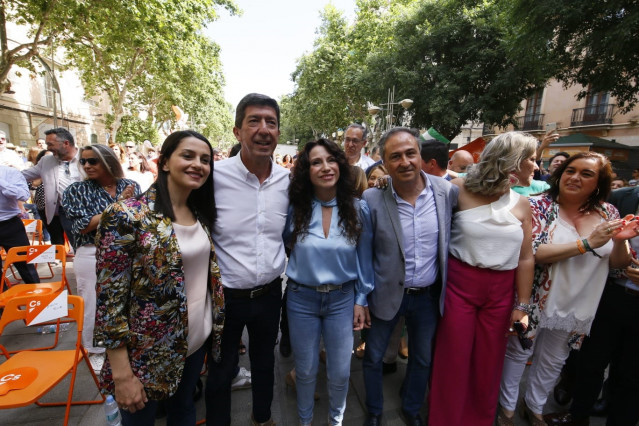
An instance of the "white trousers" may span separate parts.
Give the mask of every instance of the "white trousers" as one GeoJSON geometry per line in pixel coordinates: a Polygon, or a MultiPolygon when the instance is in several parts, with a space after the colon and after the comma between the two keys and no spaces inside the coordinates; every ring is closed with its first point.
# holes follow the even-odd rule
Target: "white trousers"
{"type": "Polygon", "coordinates": [[[570,333],[562,330],[548,329],[538,329],[533,347],[527,351],[522,348],[516,336],[511,336],[508,341],[502,376],[499,401],[502,407],[507,410],[514,411],[517,405],[520,382],[530,355],[534,355],[530,369],[524,399],[531,411],[537,414],[542,414],[548,397],[558,378],[570,351],[568,344],[570,333]]]}
{"type": "Polygon", "coordinates": [[[84,301],[84,322],[82,336],[82,343],[87,352],[92,353],[105,353],[105,348],[98,348],[93,346],[93,333],[95,324],[96,304],[96,284],[97,280],[96,269],[96,247],[92,245],[86,245],[78,248],[75,253],[74,264],[74,269],[76,278],[78,295],[82,297],[84,301]]]}

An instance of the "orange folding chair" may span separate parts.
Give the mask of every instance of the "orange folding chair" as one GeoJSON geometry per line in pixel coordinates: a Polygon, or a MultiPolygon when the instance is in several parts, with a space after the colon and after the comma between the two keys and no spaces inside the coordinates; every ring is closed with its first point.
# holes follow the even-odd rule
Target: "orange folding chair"
{"type": "Polygon", "coordinates": [[[40,219],[22,219],[23,224],[24,224],[27,235],[30,239],[31,245],[35,245],[37,241],[38,245],[44,243],[43,237],[42,222],[40,219]]]}
{"type": "MultiPolygon", "coordinates": [[[[72,399],[79,365],[83,360],[98,390],[99,383],[89,361],[87,353],[81,343],[81,338],[83,326],[83,301],[81,297],[70,295],[67,300],[69,305],[67,316],[77,323],[77,333],[74,350],[36,351],[22,351],[10,357],[7,361],[0,365],[0,376],[3,380],[0,384],[0,409],[10,409],[29,405],[34,403],[40,406],[66,406],[64,424],[68,425],[71,405],[102,404],[106,398],[100,394],[100,399],[76,401],[72,399]],[[70,383],[66,401],[54,402],[41,402],[42,398],[65,378],[70,375],[70,383]]],[[[15,297],[8,302],[0,319],[0,336],[8,323],[20,320],[27,321],[27,311],[30,302],[36,301],[44,296],[15,297]]],[[[4,346],[0,345],[0,351],[9,356],[4,346]]]]}
{"type": "MultiPolygon", "coordinates": [[[[55,293],[60,293],[64,287],[62,282],[58,281],[59,282],[54,282],[35,284],[27,284],[15,285],[4,292],[0,294],[0,308],[4,308],[11,299],[18,297],[27,297],[46,296],[55,293]]],[[[60,331],[60,323],[71,322],[71,320],[57,320],[50,322],[40,324],[43,325],[56,325],[56,331],[54,334],[54,340],[52,345],[28,349],[35,351],[52,349],[56,347],[58,343],[60,331]]],[[[13,354],[22,351],[20,350],[15,350],[11,351],[8,351],[8,354],[13,354]]]]}
{"type": "Polygon", "coordinates": [[[41,252],[55,246],[55,259],[60,261],[62,270],[60,280],[70,293],[71,293],[70,285],[66,276],[66,253],[64,246],[58,245],[54,246],[46,245],[35,245],[33,246],[24,246],[14,247],[9,250],[3,265],[2,277],[0,283],[0,292],[4,292],[4,291],[17,283],[9,280],[8,273],[14,263],[19,262],[24,262],[31,263],[30,260],[34,252],[41,252]]]}
{"type": "MultiPolygon", "coordinates": [[[[42,225],[42,221],[38,219],[22,219],[23,225],[24,223],[26,233],[30,240],[30,245],[44,245],[42,225]]],[[[53,268],[51,263],[47,262],[46,264],[50,271],[48,276],[43,276],[39,274],[41,279],[50,279],[54,277],[54,273],[53,268]]],[[[23,281],[13,266],[10,269],[14,280],[17,282],[23,281]]],[[[3,262],[6,257],[7,256],[3,257],[3,262]]],[[[35,266],[37,269],[37,263],[35,266]]]]}

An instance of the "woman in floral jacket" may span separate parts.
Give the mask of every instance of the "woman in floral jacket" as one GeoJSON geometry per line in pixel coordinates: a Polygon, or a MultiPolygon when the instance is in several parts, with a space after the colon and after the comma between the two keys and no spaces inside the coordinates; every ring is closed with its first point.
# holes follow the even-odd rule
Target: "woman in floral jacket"
{"type": "Polygon", "coordinates": [[[158,167],[158,180],[138,199],[130,199],[113,204],[105,210],[97,234],[97,306],[94,336],[95,345],[107,348],[107,360],[101,372],[102,392],[113,393],[121,409],[124,424],[153,424],[158,400],[166,400],[167,424],[195,424],[195,410],[192,397],[207,350],[212,345],[211,356],[217,359],[224,320],[224,302],[220,275],[209,230],[215,219],[212,174],[212,149],[205,137],[193,131],[180,131],[170,135],[163,144],[158,167]]]}

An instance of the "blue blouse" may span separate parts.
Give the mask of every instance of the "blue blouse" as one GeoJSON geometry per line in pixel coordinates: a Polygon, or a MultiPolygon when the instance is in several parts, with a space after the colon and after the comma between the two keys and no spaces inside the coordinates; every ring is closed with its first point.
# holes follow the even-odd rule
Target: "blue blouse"
{"type": "Polygon", "coordinates": [[[111,197],[111,195],[94,180],[86,180],[74,183],[68,186],[63,195],[62,204],[64,208],[65,214],[72,222],[72,232],[74,237],[75,249],[84,245],[91,244],[95,244],[95,240],[96,230],[83,234],[81,233],[88,225],[94,215],[101,214],[110,204],[114,203],[128,185],[133,185],[135,189],[133,197],[138,197],[141,193],[139,184],[129,179],[122,178],[117,180],[115,197],[111,197]]]}
{"type": "MultiPolygon", "coordinates": [[[[312,203],[312,213],[307,234],[296,242],[290,255],[286,273],[292,280],[308,286],[318,286],[324,284],[342,284],[356,279],[355,291],[356,289],[355,303],[362,306],[367,306],[367,296],[374,288],[374,276],[372,247],[373,237],[371,217],[367,203],[363,200],[356,200],[356,205],[362,226],[362,231],[357,243],[352,245],[343,234],[339,222],[338,209],[333,207],[328,237],[325,239],[322,223],[322,204],[336,207],[336,199],[326,203],[322,203],[315,198],[312,203]]],[[[284,233],[284,240],[288,245],[294,227],[292,208],[290,206],[284,233]]]]}

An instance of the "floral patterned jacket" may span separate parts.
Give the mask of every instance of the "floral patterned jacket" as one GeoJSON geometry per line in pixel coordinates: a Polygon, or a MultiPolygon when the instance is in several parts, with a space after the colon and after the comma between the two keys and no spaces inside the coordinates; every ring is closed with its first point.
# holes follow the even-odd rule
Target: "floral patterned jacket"
{"type": "MultiPolygon", "coordinates": [[[[154,185],[138,199],[130,199],[112,204],[104,212],[96,234],[97,258],[97,304],[94,337],[94,345],[111,349],[126,347],[133,372],[142,383],[149,398],[155,400],[165,399],[176,392],[182,374],[187,352],[188,316],[182,259],[171,220],[154,210],[156,194],[154,185]]],[[[219,360],[221,336],[224,322],[224,299],[222,285],[212,240],[209,268],[210,292],[213,307],[212,356],[219,360]]],[[[107,359],[100,375],[102,392],[114,393],[111,367],[107,359]]],[[[206,232],[210,235],[207,227],[203,225],[206,232]]]]}
{"type": "MultiPolygon", "coordinates": [[[[559,205],[549,195],[541,195],[529,197],[532,213],[532,232],[533,250],[535,254],[540,245],[550,243],[554,230],[557,225],[556,221],[559,215],[559,205]]],[[[552,283],[550,279],[550,264],[536,264],[535,267],[531,301],[533,309],[529,319],[529,326],[527,337],[534,338],[540,321],[540,316],[550,291],[552,283]]],[[[607,220],[619,219],[619,214],[616,208],[610,204],[604,202],[599,207],[597,213],[607,220]]],[[[583,340],[584,334],[573,333],[569,340],[570,348],[579,349],[583,340]]]]}

